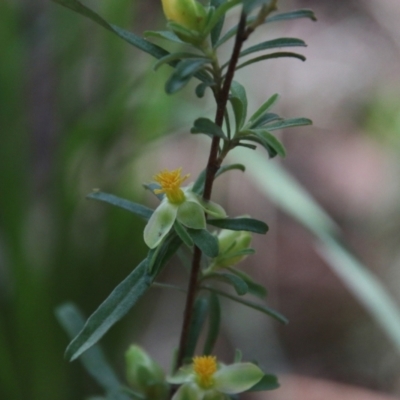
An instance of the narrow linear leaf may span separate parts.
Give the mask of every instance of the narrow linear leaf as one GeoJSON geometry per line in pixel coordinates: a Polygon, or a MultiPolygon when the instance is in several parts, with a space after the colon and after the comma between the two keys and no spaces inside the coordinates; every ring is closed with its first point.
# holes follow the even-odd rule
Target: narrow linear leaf
{"type": "Polygon", "coordinates": [[[213,292],[219,295],[230,299],[234,301],[261,312],[273,318],[279,322],[285,324],[289,322],[286,317],[274,310],[264,305],[261,305],[241,298],[234,296],[215,288],[208,286],[202,286],[202,288],[213,292]]]}
{"type": "Polygon", "coordinates": [[[184,43],[176,34],[171,31],[145,31],[144,34],[145,37],[154,37],[163,39],[168,40],[172,42],[179,43],[181,44],[184,43]]]}
{"type": "MultiPolygon", "coordinates": [[[[203,69],[205,65],[209,63],[209,60],[204,58],[194,58],[192,59],[186,59],[179,62],[176,66],[175,70],[170,77],[166,83],[165,89],[168,94],[172,94],[175,93],[184,87],[190,80],[194,75],[203,69]]],[[[201,72],[205,73],[204,71],[201,72]]],[[[211,81],[211,79],[208,80],[211,81]]]]}
{"type": "Polygon", "coordinates": [[[221,18],[225,15],[228,10],[241,3],[242,0],[232,0],[228,1],[223,1],[219,7],[217,7],[215,11],[204,32],[204,35],[206,35],[213,30],[214,27],[220,22],[221,18]]]}
{"type": "Polygon", "coordinates": [[[247,96],[245,89],[241,84],[236,81],[233,81],[231,87],[231,96],[230,100],[234,109],[235,115],[236,113],[235,106],[232,102],[234,98],[237,98],[241,104],[241,109],[239,110],[238,108],[238,113],[241,113],[238,116],[237,128],[243,126],[244,123],[246,119],[248,103],[247,96]]]}
{"type": "Polygon", "coordinates": [[[242,218],[235,218],[213,219],[208,219],[207,223],[222,229],[227,229],[239,231],[241,230],[253,232],[261,234],[266,234],[269,228],[267,224],[262,221],[251,218],[244,217],[242,218]]]}
{"type": "Polygon", "coordinates": [[[239,98],[230,96],[229,98],[229,102],[230,102],[234,113],[235,121],[235,133],[241,130],[242,127],[245,121],[245,106],[239,98]]]}
{"type": "Polygon", "coordinates": [[[220,167],[216,174],[216,178],[228,171],[235,170],[239,170],[243,172],[245,172],[246,167],[243,164],[237,163],[233,164],[230,164],[220,167]]]}
{"type": "Polygon", "coordinates": [[[308,18],[312,20],[313,21],[317,21],[317,19],[313,11],[308,9],[301,9],[299,10],[276,14],[267,18],[265,21],[265,23],[275,22],[279,21],[296,19],[301,18],[308,18]]]}
{"type": "Polygon", "coordinates": [[[188,340],[185,352],[185,358],[192,358],[195,352],[196,346],[202,329],[208,313],[208,299],[204,297],[200,297],[196,299],[196,301],[193,310],[192,318],[189,330],[188,336],[188,340]]]}
{"type": "MultiPolygon", "coordinates": [[[[82,356],[80,360],[87,371],[106,392],[119,392],[121,385],[121,383],[106,359],[99,345],[94,346],[82,356]]],[[[79,309],[73,303],[67,303],[60,306],[56,309],[56,316],[59,322],[68,334],[71,339],[76,335],[77,335],[84,325],[85,320],[79,309]]],[[[128,400],[130,398],[120,393],[119,398],[128,400]]]]}
{"type": "Polygon", "coordinates": [[[292,52],[274,52],[276,53],[272,53],[254,58],[247,61],[243,63],[238,65],[235,70],[238,70],[249,65],[262,61],[270,59],[281,58],[295,58],[305,62],[306,58],[306,57],[300,54],[292,52]]]}
{"type": "Polygon", "coordinates": [[[287,47],[306,47],[307,45],[303,40],[295,38],[279,38],[277,39],[269,40],[250,47],[244,50],[240,53],[240,57],[248,55],[255,52],[266,50],[274,48],[287,47]]]}
{"type": "Polygon", "coordinates": [[[232,274],[226,273],[211,273],[207,275],[206,279],[212,279],[216,280],[221,281],[230,285],[234,288],[237,294],[241,296],[245,295],[248,291],[248,286],[245,281],[238,276],[232,274]]]}
{"type": "Polygon", "coordinates": [[[239,349],[235,349],[234,363],[238,363],[242,362],[243,354],[242,356],[242,351],[239,349]]]}
{"type": "Polygon", "coordinates": [[[108,203],[117,207],[124,209],[141,217],[148,221],[153,212],[153,210],[147,207],[140,204],[129,201],[108,193],[94,191],[86,196],[86,198],[108,203]]]}
{"type": "MultiPolygon", "coordinates": [[[[213,47],[217,41],[219,38],[224,24],[225,18],[225,14],[222,14],[222,15],[218,21],[212,29],[210,34],[211,38],[211,43],[213,47]]],[[[216,9],[224,3],[224,0],[211,0],[210,5],[211,6],[215,7],[216,9]]]]}
{"type": "Polygon", "coordinates": [[[311,125],[312,123],[311,119],[305,118],[293,118],[289,119],[286,119],[282,121],[280,121],[270,125],[266,125],[266,127],[265,127],[268,131],[272,131],[291,127],[302,126],[311,125]]]}
{"type": "Polygon", "coordinates": [[[84,5],[80,2],[76,0],[51,0],[82,15],[90,19],[100,25],[104,28],[112,32],[118,36],[132,45],[147,53],[148,53],[157,58],[160,58],[169,53],[162,48],[142,38],[115,25],[109,23],[96,13],[84,5]]]}
{"type": "MultiPolygon", "coordinates": [[[[272,108],[273,105],[277,102],[279,98],[279,93],[278,95],[277,93],[272,95],[269,99],[262,104],[259,108],[250,118],[247,125],[255,124],[259,119],[261,117],[268,111],[272,108]]],[[[275,116],[277,114],[270,114],[268,115],[273,115],[275,116]]]]}
{"type": "Polygon", "coordinates": [[[266,142],[263,140],[254,135],[250,135],[252,136],[248,136],[241,140],[241,141],[238,146],[250,146],[242,141],[248,141],[257,143],[263,146],[267,151],[270,158],[274,158],[277,154],[277,153],[272,147],[268,146],[266,142]]]}
{"type": "Polygon", "coordinates": [[[274,390],[280,387],[277,377],[273,375],[269,375],[265,374],[258,383],[246,391],[246,392],[265,391],[270,390],[274,390]]]}
{"type": "MultiPolygon", "coordinates": [[[[56,3],[57,3],[90,19],[106,29],[117,35],[119,37],[135,47],[149,54],[158,59],[163,57],[169,54],[169,52],[161,47],[152,43],[133,33],[125,30],[113,24],[109,23],[96,13],[77,0],[51,0],[56,3]]],[[[201,71],[199,71],[193,75],[198,79],[204,82],[210,82],[210,77],[201,71]]],[[[172,66],[176,65],[176,62],[171,62],[172,66]]]]}
{"type": "Polygon", "coordinates": [[[265,148],[272,148],[276,153],[278,155],[284,158],[286,155],[286,151],[282,143],[274,136],[266,130],[264,129],[252,129],[251,131],[261,140],[266,144],[265,148]]]}
{"type": "Polygon", "coordinates": [[[125,315],[150,286],[151,282],[151,278],[147,273],[147,259],[145,259],[116,287],[108,297],[89,318],[80,332],[71,342],[67,348],[65,355],[71,362],[92,346],[118,321],[125,315]]]}
{"type": "Polygon", "coordinates": [[[144,188],[148,190],[161,201],[164,197],[165,196],[163,193],[157,194],[153,191],[162,187],[157,183],[153,182],[151,183],[146,183],[142,184],[144,188]]]}
{"type": "Polygon", "coordinates": [[[185,228],[176,220],[174,223],[174,228],[177,234],[185,245],[189,247],[192,247],[194,243],[190,236],[187,232],[185,228]]]}
{"type": "Polygon", "coordinates": [[[191,237],[195,245],[200,248],[201,251],[208,256],[213,258],[217,256],[219,251],[218,240],[216,237],[204,229],[187,229],[187,231],[191,237]]]}
{"type": "Polygon", "coordinates": [[[283,119],[278,115],[274,113],[266,113],[262,115],[252,123],[251,122],[250,129],[252,129],[262,127],[267,124],[274,121],[282,121],[283,119]]]}
{"type": "MultiPolygon", "coordinates": [[[[174,52],[176,53],[171,53],[165,56],[160,59],[154,64],[153,68],[155,71],[161,66],[165,64],[169,64],[173,61],[186,59],[191,58],[199,59],[203,59],[202,57],[199,57],[199,54],[192,53],[186,52],[174,52]]],[[[209,61],[209,59],[204,57],[204,59],[209,61]]]]}
{"type": "Polygon", "coordinates": [[[208,118],[199,118],[194,121],[194,125],[191,129],[191,133],[195,134],[200,133],[204,133],[212,136],[216,136],[224,140],[228,140],[225,134],[221,128],[208,118]]]}
{"type": "Polygon", "coordinates": [[[254,145],[241,142],[238,143],[234,146],[237,147],[244,147],[252,150],[256,150],[258,146],[254,145]]]}
{"type": "Polygon", "coordinates": [[[262,285],[257,283],[248,275],[242,271],[237,269],[233,267],[227,267],[227,268],[231,273],[236,275],[238,276],[245,281],[248,287],[248,292],[253,295],[261,299],[264,299],[267,295],[268,293],[266,288],[262,285]]]}
{"type": "Polygon", "coordinates": [[[215,293],[211,292],[209,294],[209,310],[208,327],[207,338],[206,336],[203,352],[204,355],[211,355],[219,334],[221,319],[221,309],[220,302],[218,297],[215,293]]]}
{"type": "Polygon", "coordinates": [[[177,235],[176,235],[174,231],[171,231],[164,240],[158,250],[156,258],[154,259],[151,271],[152,279],[154,279],[160,273],[162,269],[165,265],[178,250],[181,246],[182,242],[181,238],[177,235]]]}
{"type": "Polygon", "coordinates": [[[207,84],[203,82],[196,86],[195,93],[198,98],[203,98],[205,93],[206,89],[212,85],[208,84],[207,84]]]}

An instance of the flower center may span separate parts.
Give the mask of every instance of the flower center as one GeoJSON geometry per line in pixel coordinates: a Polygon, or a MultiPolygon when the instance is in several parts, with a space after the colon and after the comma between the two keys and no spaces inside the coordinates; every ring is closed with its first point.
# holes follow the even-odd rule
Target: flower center
{"type": "Polygon", "coordinates": [[[170,203],[177,204],[181,204],[185,199],[184,193],[181,188],[181,183],[188,178],[190,174],[184,175],[186,176],[181,176],[181,172],[182,168],[180,168],[171,171],[167,170],[163,170],[158,174],[154,176],[154,180],[161,185],[161,189],[155,189],[154,192],[156,194],[165,193],[170,203]]]}
{"type": "Polygon", "coordinates": [[[213,386],[214,382],[213,376],[217,369],[217,364],[215,356],[203,356],[199,357],[193,357],[193,369],[196,375],[196,380],[198,385],[204,389],[207,389],[213,386]]]}

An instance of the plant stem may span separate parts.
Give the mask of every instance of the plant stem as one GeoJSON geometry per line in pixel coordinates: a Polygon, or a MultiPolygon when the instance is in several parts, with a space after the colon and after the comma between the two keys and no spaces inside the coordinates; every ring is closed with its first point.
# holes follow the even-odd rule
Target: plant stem
{"type": "MultiPolygon", "coordinates": [[[[238,29],[232,54],[228,68],[222,87],[215,92],[215,96],[217,107],[215,122],[219,127],[222,127],[230,89],[239,57],[241,48],[248,35],[245,35],[246,29],[246,15],[242,12],[239,23],[238,29]]],[[[192,261],[192,265],[187,294],[186,302],[176,365],[178,369],[183,364],[188,336],[192,315],[193,306],[198,288],[198,280],[202,251],[195,245],[192,261]]],[[[203,196],[203,200],[210,200],[215,176],[223,160],[219,152],[220,139],[217,137],[213,137],[207,165],[205,182],[203,196]]]]}

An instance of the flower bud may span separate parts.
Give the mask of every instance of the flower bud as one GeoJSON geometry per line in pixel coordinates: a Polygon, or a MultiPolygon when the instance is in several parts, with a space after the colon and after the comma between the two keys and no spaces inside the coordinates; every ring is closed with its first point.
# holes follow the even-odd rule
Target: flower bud
{"type": "Polygon", "coordinates": [[[126,366],[127,380],[130,386],[135,390],[143,394],[148,398],[164,400],[168,397],[169,387],[165,379],[165,375],[161,367],[154,361],[150,357],[142,348],[136,345],[132,345],[125,354],[126,362],[126,366]]]}
{"type": "Polygon", "coordinates": [[[249,248],[252,238],[251,234],[247,231],[235,231],[223,229],[218,235],[219,247],[219,253],[213,263],[215,268],[222,268],[234,265],[246,258],[246,255],[238,255],[238,253],[244,250],[249,248]]]}
{"type": "Polygon", "coordinates": [[[162,0],[162,4],[165,16],[167,17],[167,19],[180,25],[187,29],[197,31],[199,32],[203,29],[207,14],[205,9],[202,4],[201,4],[195,0],[162,0]]]}

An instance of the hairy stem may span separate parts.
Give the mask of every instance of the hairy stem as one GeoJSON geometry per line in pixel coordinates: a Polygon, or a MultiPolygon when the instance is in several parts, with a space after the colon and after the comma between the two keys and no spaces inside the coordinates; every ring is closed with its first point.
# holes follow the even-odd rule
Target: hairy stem
{"type": "MultiPolygon", "coordinates": [[[[215,122],[218,126],[222,127],[230,90],[241,48],[248,35],[245,35],[246,29],[246,15],[242,12],[232,54],[226,75],[221,88],[215,91],[215,96],[217,107],[215,122]]],[[[198,287],[198,280],[202,251],[195,245],[192,261],[192,265],[187,295],[179,347],[176,365],[178,369],[183,364],[192,314],[193,307],[198,287]]],[[[207,165],[205,182],[203,196],[204,200],[210,200],[215,176],[223,160],[219,153],[220,138],[214,136],[211,146],[207,165]]]]}

